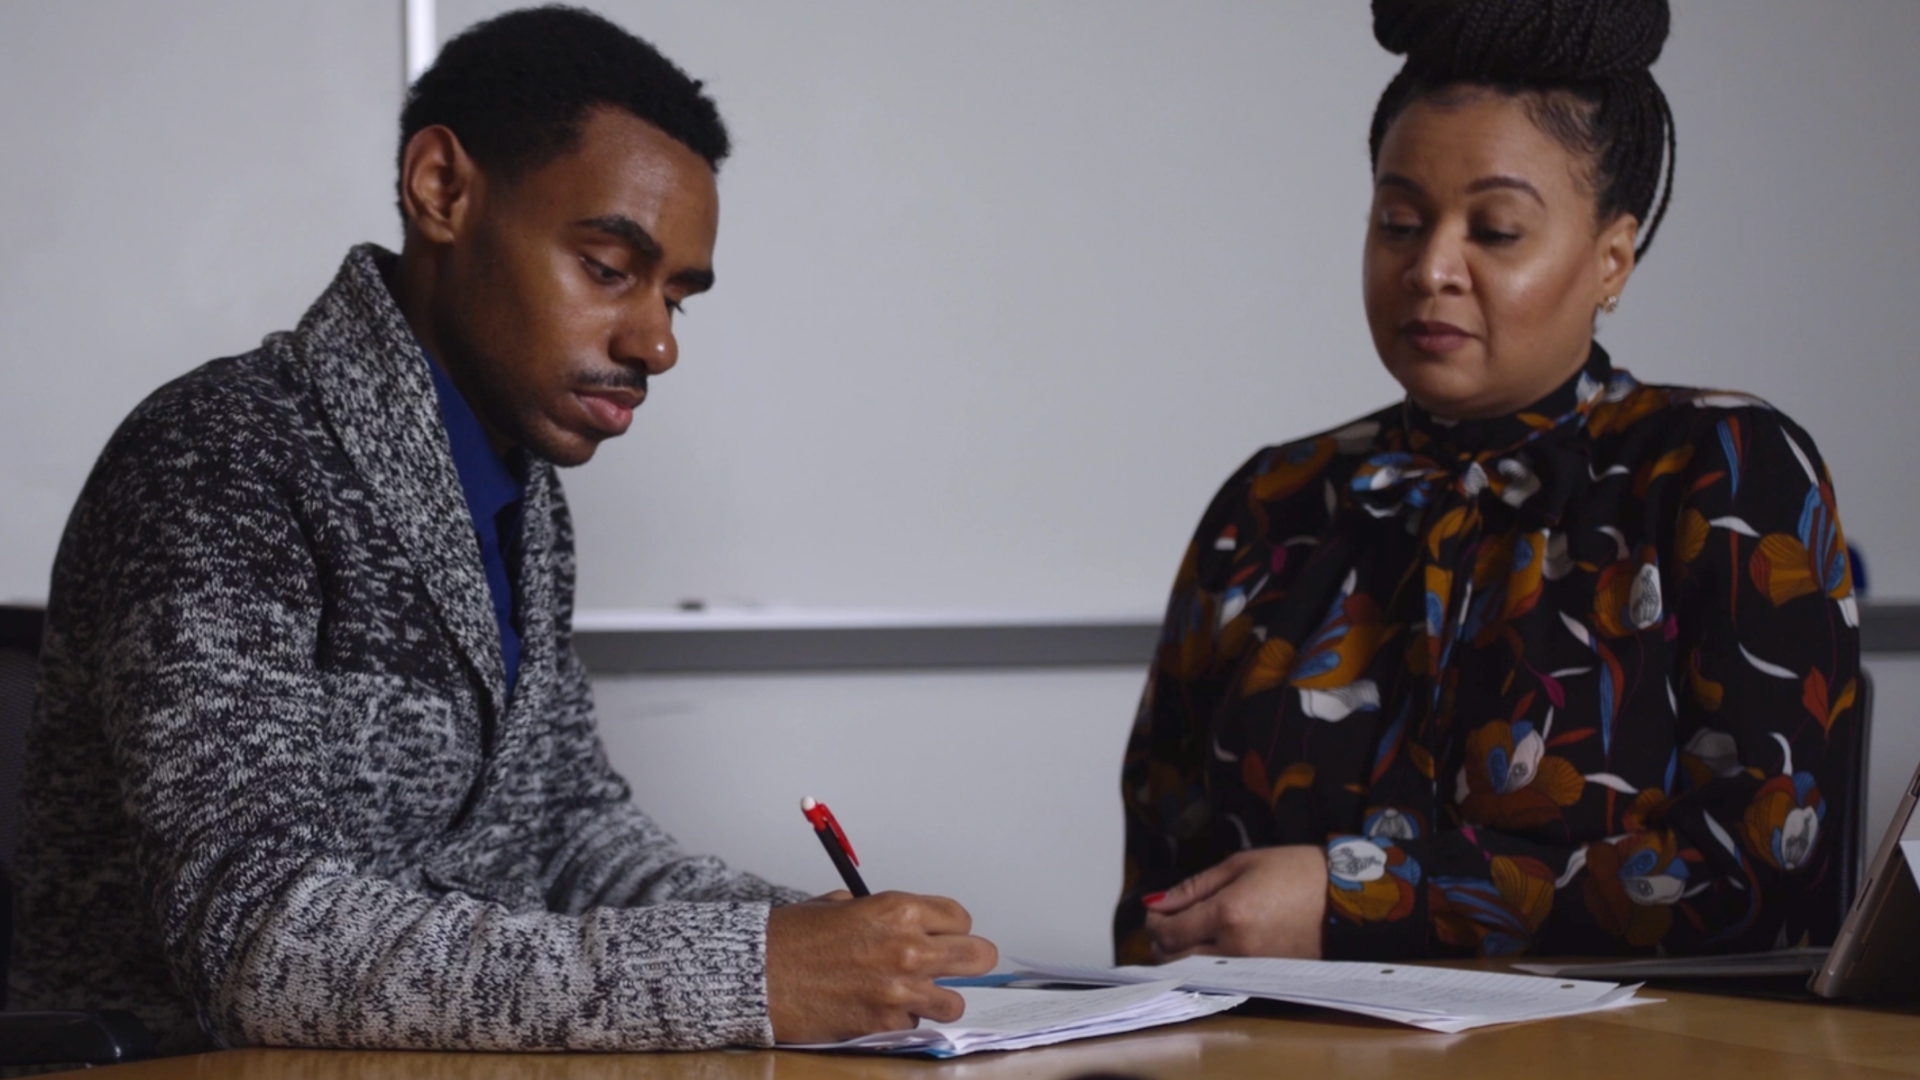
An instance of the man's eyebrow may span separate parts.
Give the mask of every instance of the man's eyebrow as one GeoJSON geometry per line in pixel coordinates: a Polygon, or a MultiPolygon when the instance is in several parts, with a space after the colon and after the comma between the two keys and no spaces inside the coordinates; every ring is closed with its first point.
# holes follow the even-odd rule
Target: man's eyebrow
{"type": "Polygon", "coordinates": [[[708,291],[714,286],[715,276],[711,270],[701,269],[688,269],[673,275],[672,280],[681,285],[688,293],[696,293],[708,291]]]}
{"type": "MultiPolygon", "coordinates": [[[[577,226],[608,234],[627,244],[640,259],[651,262],[664,258],[664,250],[645,228],[628,216],[616,214],[586,219],[576,222],[577,226]]],[[[705,292],[713,287],[715,276],[711,269],[685,269],[673,275],[673,280],[690,292],[705,292]]]]}
{"type": "Polygon", "coordinates": [[[646,229],[637,222],[624,215],[615,214],[581,220],[575,223],[577,226],[608,234],[626,243],[640,257],[650,261],[660,259],[664,253],[662,248],[646,229]]]}

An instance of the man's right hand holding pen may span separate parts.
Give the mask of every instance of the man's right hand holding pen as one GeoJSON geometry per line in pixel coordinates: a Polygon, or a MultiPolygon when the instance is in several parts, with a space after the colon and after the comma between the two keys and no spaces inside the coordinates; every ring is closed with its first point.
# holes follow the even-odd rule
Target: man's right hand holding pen
{"type": "MultiPolygon", "coordinates": [[[[849,891],[836,891],[814,900],[772,909],[767,930],[767,982],[770,1019],[777,1042],[826,1042],[914,1026],[919,1017],[946,1022],[960,1018],[965,1005],[957,992],[934,985],[935,978],[984,974],[997,963],[997,950],[988,940],[971,935],[971,917],[961,905],[948,898],[889,892],[855,898],[849,891]]],[[[818,829],[826,829],[833,819],[810,799],[804,808],[818,829]]],[[[850,885],[860,885],[857,873],[835,858],[850,885]]],[[[835,824],[831,830],[851,861],[852,851],[835,824]]]]}

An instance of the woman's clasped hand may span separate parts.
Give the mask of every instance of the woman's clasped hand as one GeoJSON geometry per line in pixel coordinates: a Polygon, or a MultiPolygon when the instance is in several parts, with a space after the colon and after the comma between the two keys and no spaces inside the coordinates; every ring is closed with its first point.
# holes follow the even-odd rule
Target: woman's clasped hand
{"type": "Polygon", "coordinates": [[[1283,845],[1238,852],[1164,892],[1143,898],[1154,963],[1164,962],[1190,955],[1267,956],[1319,959],[1321,927],[1326,905],[1327,863],[1324,849],[1311,845],[1283,845]]]}

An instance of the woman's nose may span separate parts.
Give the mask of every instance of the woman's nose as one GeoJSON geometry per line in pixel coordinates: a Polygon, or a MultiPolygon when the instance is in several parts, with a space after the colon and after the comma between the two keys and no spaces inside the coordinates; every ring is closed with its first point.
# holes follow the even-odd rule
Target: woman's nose
{"type": "Polygon", "coordinates": [[[1416,292],[1423,295],[1438,295],[1465,291],[1467,275],[1460,242],[1437,232],[1430,236],[1407,269],[1406,284],[1416,292]]]}

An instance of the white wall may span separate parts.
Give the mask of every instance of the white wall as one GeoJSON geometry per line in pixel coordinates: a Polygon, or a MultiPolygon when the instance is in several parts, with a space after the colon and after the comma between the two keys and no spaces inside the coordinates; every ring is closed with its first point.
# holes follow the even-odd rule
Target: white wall
{"type": "Polygon", "coordinates": [[[960,899],[974,915],[977,927],[1011,956],[1096,962],[1111,955],[1107,924],[1120,886],[1121,822],[1117,773],[1143,675],[1138,671],[1097,669],[1037,672],[602,678],[594,687],[611,759],[635,787],[637,801],[689,848],[722,854],[730,863],[798,888],[824,892],[841,885],[797,807],[806,794],[828,803],[849,833],[870,888],[940,893],[960,899]]]}
{"type": "Polygon", "coordinates": [[[390,174],[401,89],[399,0],[329,0],[325,3],[262,4],[236,0],[7,0],[0,13],[0,599],[43,601],[59,532],[97,453],[121,418],[152,389],[207,359],[251,349],[270,330],[288,328],[330,279],[348,245],[364,238],[398,242],[390,174]]]}
{"type": "MultiPolygon", "coordinates": [[[[719,290],[692,305],[681,368],[662,380],[634,432],[569,478],[581,527],[584,606],[661,607],[685,597],[817,607],[963,607],[1078,615],[1153,612],[1190,526],[1220,478],[1258,446],[1335,422],[1394,396],[1367,343],[1356,282],[1366,191],[1365,124],[1394,61],[1374,45],[1358,0],[891,3],[887,0],[713,0],[676,5],[606,0],[600,6],[709,81],[739,139],[724,176],[719,290]]],[[[399,92],[399,0],[264,5],[237,0],[9,0],[0,19],[0,462],[33,464],[0,478],[0,598],[40,598],[63,517],[107,431],[135,400],[166,378],[293,322],[354,240],[394,240],[389,163],[399,92]]],[[[1903,0],[1685,0],[1660,73],[1680,118],[1680,199],[1604,338],[1643,376],[1737,386],[1766,394],[1806,423],[1832,461],[1850,534],[1868,550],[1879,595],[1920,597],[1920,511],[1903,464],[1920,456],[1920,365],[1908,360],[1920,267],[1920,217],[1907,212],[1908,179],[1920,172],[1919,6],[1903,0]]],[[[440,0],[444,34],[505,6],[499,0],[440,0]]]]}
{"type": "MultiPolygon", "coordinates": [[[[1363,328],[1357,261],[1367,199],[1366,122],[1395,61],[1374,44],[1360,0],[1071,0],[906,4],[891,0],[714,0],[682,5],[603,0],[599,6],[709,81],[739,140],[723,175],[719,289],[691,307],[681,368],[661,380],[635,431],[570,480],[582,529],[582,602],[595,607],[659,607],[687,597],[820,607],[973,607],[1075,613],[1155,611],[1191,525],[1221,479],[1260,445],[1321,428],[1394,398],[1363,328]]],[[[1647,378],[1743,388],[1767,396],[1804,422],[1831,459],[1850,536],[1866,548],[1880,595],[1920,596],[1920,515],[1906,462],[1920,455],[1920,365],[1911,360],[1920,264],[1920,216],[1909,212],[1911,177],[1920,174],[1920,6],[1908,0],[1682,0],[1660,75],[1679,119],[1678,197],[1669,220],[1603,336],[1623,363],[1647,378]]],[[[444,34],[510,5],[507,0],[440,0],[444,34]]]]}

